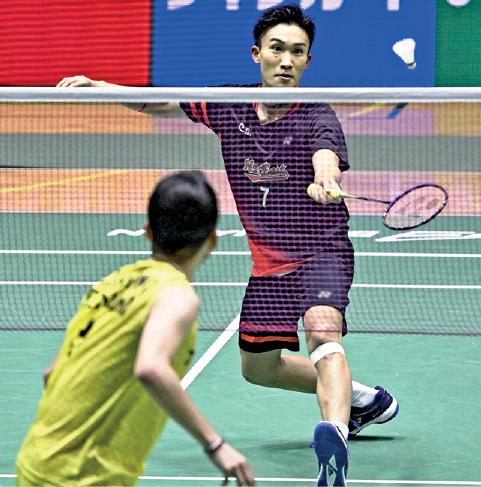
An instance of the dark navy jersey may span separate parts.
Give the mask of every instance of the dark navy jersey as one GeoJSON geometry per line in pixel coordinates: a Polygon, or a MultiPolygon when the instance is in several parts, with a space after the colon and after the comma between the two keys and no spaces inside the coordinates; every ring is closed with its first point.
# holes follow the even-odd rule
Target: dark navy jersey
{"type": "Polygon", "coordinates": [[[331,107],[324,103],[294,105],[288,113],[280,119],[261,126],[257,113],[258,103],[220,103],[192,102],[180,105],[191,121],[204,124],[216,133],[220,140],[225,167],[241,221],[246,231],[254,262],[253,275],[275,274],[295,268],[301,262],[320,253],[329,252],[350,252],[352,248],[347,236],[349,215],[345,203],[324,205],[317,203],[306,194],[307,187],[314,182],[313,154],[322,149],[329,149],[336,153],[340,160],[340,170],[345,172],[349,167],[346,143],[341,125],[331,107]]]}

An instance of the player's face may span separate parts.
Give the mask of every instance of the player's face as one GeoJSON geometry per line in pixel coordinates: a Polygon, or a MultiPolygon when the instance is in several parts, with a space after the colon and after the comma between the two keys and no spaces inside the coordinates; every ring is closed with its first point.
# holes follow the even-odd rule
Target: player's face
{"type": "Polygon", "coordinates": [[[260,47],[252,46],[252,56],[255,62],[259,64],[261,69],[263,87],[295,87],[299,85],[300,78],[310,62],[311,56],[308,52],[309,48],[309,39],[307,33],[297,25],[282,24],[278,24],[265,32],[260,41],[260,47]]]}

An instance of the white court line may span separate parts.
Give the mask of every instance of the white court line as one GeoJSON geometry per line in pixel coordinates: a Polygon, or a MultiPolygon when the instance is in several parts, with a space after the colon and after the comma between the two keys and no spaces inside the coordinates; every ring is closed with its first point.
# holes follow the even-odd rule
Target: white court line
{"type": "MultiPolygon", "coordinates": [[[[481,482],[473,481],[428,481],[394,480],[361,480],[347,479],[347,485],[360,484],[393,485],[420,486],[418,485],[428,486],[432,485],[437,486],[481,486],[481,482]]],[[[139,480],[155,480],[178,481],[189,481],[193,482],[206,481],[222,482],[224,477],[201,477],[147,476],[140,476],[139,480]]],[[[316,482],[316,479],[294,478],[256,478],[254,479],[258,482],[285,482],[308,483],[312,484],[316,482]]],[[[0,478],[16,478],[16,474],[0,474],[0,478]]],[[[229,476],[229,480],[235,482],[235,478],[229,476]]]]}
{"type": "MultiPolygon", "coordinates": [[[[398,480],[361,480],[347,479],[347,484],[367,484],[388,485],[392,484],[401,485],[410,485],[414,486],[421,485],[430,485],[469,486],[481,486],[481,482],[473,481],[432,481],[398,480]]],[[[223,477],[184,477],[162,476],[140,476],[139,479],[152,480],[166,480],[199,481],[214,481],[219,482],[223,480],[223,477]]],[[[317,479],[295,478],[261,478],[255,477],[256,482],[285,482],[308,483],[312,484],[317,482],[317,479]]],[[[235,481],[235,477],[229,477],[229,481],[235,481]]]]}
{"type": "MultiPolygon", "coordinates": [[[[150,255],[152,251],[132,251],[90,250],[15,250],[0,250],[0,254],[25,254],[78,255],[150,255]]],[[[387,252],[355,252],[355,256],[368,257],[410,257],[443,258],[481,258],[481,254],[459,254],[437,253],[409,253],[387,252]]],[[[213,251],[211,255],[251,255],[251,251],[213,251]]]]}
{"type": "MultiPolygon", "coordinates": [[[[151,255],[153,251],[122,251],[100,250],[94,250],[90,251],[86,250],[0,250],[0,254],[31,254],[54,255],[151,255]]],[[[210,255],[251,255],[250,251],[213,251],[210,255]]]]}
{"type": "Polygon", "coordinates": [[[183,389],[187,389],[187,388],[223,347],[236,332],[239,328],[239,321],[240,315],[237,315],[234,319],[203,355],[200,358],[191,368],[183,378],[181,382],[183,389]]]}
{"type": "MultiPolygon", "coordinates": [[[[55,285],[76,286],[92,285],[100,283],[99,281],[0,281],[0,285],[55,285]]],[[[246,286],[248,282],[193,282],[192,285],[197,286],[246,286]]]]}
{"type": "MultiPolygon", "coordinates": [[[[354,288],[385,288],[408,289],[441,289],[448,290],[452,289],[467,290],[477,290],[481,289],[481,285],[423,285],[387,284],[362,284],[356,283],[351,286],[354,288]]],[[[55,285],[74,286],[93,285],[98,283],[98,281],[32,281],[0,281],[0,285],[55,285]]],[[[248,282],[192,282],[192,286],[220,286],[243,287],[247,286],[248,282]]]]}
{"type": "Polygon", "coordinates": [[[355,252],[355,256],[380,257],[415,257],[438,258],[481,258],[481,254],[458,254],[436,253],[407,253],[385,252],[355,252]]]}
{"type": "Polygon", "coordinates": [[[415,289],[471,289],[475,290],[477,289],[481,289],[481,285],[420,285],[388,284],[353,284],[352,287],[365,288],[392,288],[415,289]]]}

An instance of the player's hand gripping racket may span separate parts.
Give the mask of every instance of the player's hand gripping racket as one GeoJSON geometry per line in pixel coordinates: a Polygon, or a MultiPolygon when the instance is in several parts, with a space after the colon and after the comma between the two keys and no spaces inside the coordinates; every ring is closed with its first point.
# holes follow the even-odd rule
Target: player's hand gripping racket
{"type": "MultiPolygon", "coordinates": [[[[409,189],[404,192],[391,201],[386,201],[370,198],[350,195],[341,190],[335,189],[326,191],[333,199],[344,199],[349,198],[379,203],[388,204],[383,216],[383,224],[387,227],[393,230],[405,230],[418,227],[430,221],[434,218],[442,211],[446,204],[448,199],[448,194],[444,188],[435,184],[422,184],[409,189]]],[[[309,196],[312,196],[312,190],[314,185],[311,184],[307,190],[309,196]]]]}

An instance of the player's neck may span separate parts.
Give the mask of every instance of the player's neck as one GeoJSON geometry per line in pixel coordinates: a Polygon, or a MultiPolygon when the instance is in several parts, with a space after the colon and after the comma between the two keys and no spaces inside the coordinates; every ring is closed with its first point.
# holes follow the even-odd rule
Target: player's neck
{"type": "Polygon", "coordinates": [[[257,113],[261,124],[266,124],[274,122],[278,120],[287,114],[291,108],[293,104],[279,104],[263,103],[259,103],[257,113]]]}
{"type": "Polygon", "coordinates": [[[152,255],[152,259],[161,262],[165,262],[171,264],[175,268],[186,275],[189,281],[193,278],[196,267],[196,265],[191,259],[183,261],[174,257],[168,256],[162,253],[163,252],[153,251],[152,255]]]}

